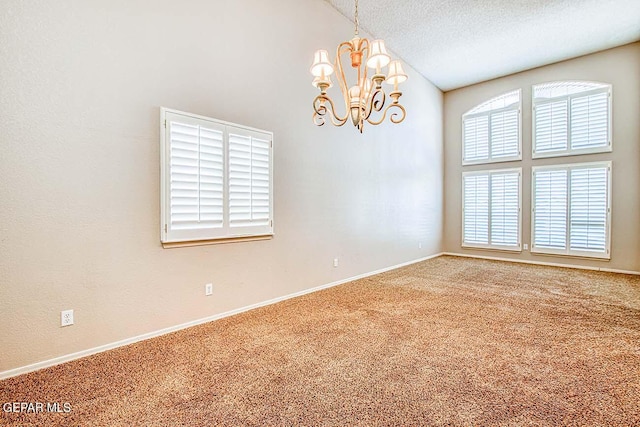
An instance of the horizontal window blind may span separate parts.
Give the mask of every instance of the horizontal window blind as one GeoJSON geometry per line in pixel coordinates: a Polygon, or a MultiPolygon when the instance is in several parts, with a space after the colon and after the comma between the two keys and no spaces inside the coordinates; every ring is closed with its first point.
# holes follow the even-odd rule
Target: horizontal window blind
{"type": "Polygon", "coordinates": [[[501,173],[491,175],[491,244],[495,245],[512,246],[517,246],[519,243],[519,216],[520,206],[519,173],[501,173]]]}
{"type": "Polygon", "coordinates": [[[493,98],[475,107],[462,116],[463,128],[463,163],[488,163],[498,161],[516,160],[521,158],[520,147],[521,143],[520,136],[520,89],[493,98]]]}
{"type": "Polygon", "coordinates": [[[231,227],[262,226],[268,226],[270,219],[270,175],[269,171],[270,159],[270,141],[267,135],[262,135],[236,128],[229,128],[229,221],[231,227]]]}
{"type": "Polygon", "coordinates": [[[463,242],[467,244],[489,244],[489,174],[485,175],[472,175],[464,177],[464,182],[463,219],[464,223],[463,228],[463,242]]]}
{"type": "Polygon", "coordinates": [[[273,233],[271,168],[272,160],[272,134],[186,113],[162,109],[161,117],[163,126],[162,139],[162,242],[172,242],[220,239],[238,237],[268,235],[273,233]]]}
{"type": "Polygon", "coordinates": [[[571,179],[570,186],[571,190],[570,207],[570,235],[571,249],[588,251],[605,252],[606,246],[607,200],[607,167],[594,167],[592,168],[575,169],[571,171],[571,179]]]}
{"type": "Polygon", "coordinates": [[[608,92],[601,92],[595,94],[578,97],[571,99],[571,149],[578,149],[596,147],[604,147],[608,145],[608,92]]]}
{"type": "Polygon", "coordinates": [[[545,170],[535,173],[533,200],[534,207],[533,220],[534,237],[532,240],[534,248],[559,249],[565,250],[566,246],[567,214],[567,169],[545,170]]]}
{"type": "Polygon", "coordinates": [[[611,162],[598,162],[587,164],[565,165],[533,168],[533,177],[532,250],[536,252],[609,258],[610,185],[611,162]]]}
{"type": "Polygon", "coordinates": [[[464,122],[464,156],[465,160],[471,161],[489,158],[489,117],[485,115],[466,119],[464,122]]]}
{"type": "Polygon", "coordinates": [[[520,169],[481,172],[463,173],[463,246],[511,249],[517,251],[520,247],[520,229],[521,175],[520,169]]]}
{"type": "Polygon", "coordinates": [[[607,151],[611,151],[610,128],[610,105],[611,85],[592,82],[565,81],[540,84],[533,87],[533,149],[534,157],[541,157],[578,154],[607,151]]]}
{"type": "Polygon", "coordinates": [[[196,124],[182,123],[173,117],[168,123],[170,136],[170,226],[174,230],[218,228],[223,226],[223,185],[222,178],[224,171],[223,142],[223,131],[216,129],[212,129],[196,124]]]}

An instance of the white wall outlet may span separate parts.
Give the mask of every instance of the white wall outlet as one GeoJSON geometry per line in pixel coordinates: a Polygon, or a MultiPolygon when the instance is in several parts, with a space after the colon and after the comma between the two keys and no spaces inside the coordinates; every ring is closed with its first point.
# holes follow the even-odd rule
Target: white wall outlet
{"type": "Polygon", "coordinates": [[[213,294],[213,284],[211,283],[207,283],[205,286],[205,295],[208,296],[209,296],[213,294]]]}
{"type": "Polygon", "coordinates": [[[528,250],[528,244],[523,244],[523,248],[524,250],[528,250]]]}
{"type": "Polygon", "coordinates": [[[339,262],[338,258],[334,258],[333,263],[333,267],[338,267],[339,263],[339,262]]]}
{"type": "Polygon", "coordinates": [[[418,247],[420,249],[422,249],[422,242],[419,242],[418,247]]]}
{"type": "Polygon", "coordinates": [[[61,311],[61,327],[73,325],[74,323],[74,312],[71,308],[71,310],[67,310],[61,311]]]}

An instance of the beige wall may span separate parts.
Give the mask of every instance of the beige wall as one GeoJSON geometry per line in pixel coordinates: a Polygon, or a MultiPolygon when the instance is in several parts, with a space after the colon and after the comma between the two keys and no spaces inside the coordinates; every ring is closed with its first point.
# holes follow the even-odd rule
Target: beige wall
{"type": "Polygon", "coordinates": [[[314,50],[324,47],[333,51],[339,42],[352,37],[352,24],[321,0],[188,0],[183,2],[148,0],[98,0],[92,1],[4,0],[0,14],[0,317],[0,372],[192,321],[440,252],[443,220],[442,93],[410,68],[403,99],[409,113],[405,123],[366,128],[363,136],[350,127],[315,127],[311,121],[311,102],[315,94],[308,71],[314,50]],[[159,109],[161,105],[275,132],[275,239],[271,240],[163,250],[159,240],[159,109]],[[75,309],[76,325],[60,329],[60,310],[75,309]],[[214,296],[204,297],[204,283],[214,283],[214,296]],[[334,257],[341,259],[338,269],[331,266],[334,257]]]}
{"type": "Polygon", "coordinates": [[[467,254],[625,270],[640,271],[640,42],[544,67],[445,93],[445,216],[444,251],[467,254]],[[523,167],[522,231],[524,243],[530,244],[531,228],[531,166],[594,161],[598,160],[612,160],[612,182],[611,261],[600,261],[575,258],[534,255],[527,251],[514,253],[461,248],[461,176],[463,171],[517,167],[523,167]],[[613,153],[531,160],[531,85],[543,82],[569,79],[601,81],[613,84],[613,153]],[[461,167],[461,115],[474,106],[494,96],[518,88],[522,89],[523,100],[522,123],[522,137],[523,161],[461,167]]]}

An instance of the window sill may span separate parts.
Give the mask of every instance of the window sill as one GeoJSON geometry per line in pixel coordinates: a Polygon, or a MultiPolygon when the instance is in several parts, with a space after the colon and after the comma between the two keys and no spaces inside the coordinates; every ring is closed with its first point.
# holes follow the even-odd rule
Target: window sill
{"type": "Polygon", "coordinates": [[[500,252],[517,253],[521,253],[522,251],[521,246],[513,247],[507,247],[485,246],[477,245],[461,244],[462,249],[481,250],[500,252]]]}
{"type": "Polygon", "coordinates": [[[269,240],[273,239],[273,234],[269,235],[255,236],[235,237],[218,239],[201,240],[195,241],[173,242],[162,242],[163,248],[167,249],[185,247],[200,246],[220,244],[242,242],[254,241],[269,240]]]}
{"type": "Polygon", "coordinates": [[[578,253],[559,253],[551,251],[547,251],[532,249],[531,252],[532,255],[536,255],[547,256],[569,258],[590,260],[610,262],[610,254],[600,254],[578,253]]]}

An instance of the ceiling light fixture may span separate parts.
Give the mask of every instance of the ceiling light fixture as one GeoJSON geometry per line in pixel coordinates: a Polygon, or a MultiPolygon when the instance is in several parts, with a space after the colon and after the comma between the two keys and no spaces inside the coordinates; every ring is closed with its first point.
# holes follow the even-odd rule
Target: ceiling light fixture
{"type": "Polygon", "coordinates": [[[404,72],[400,61],[392,61],[386,50],[383,40],[370,40],[358,36],[358,0],[355,0],[355,34],[353,39],[338,45],[335,66],[330,62],[328,52],[324,50],[315,51],[311,72],[314,77],[312,84],[320,90],[320,94],[313,100],[313,120],[316,125],[320,126],[324,125],[327,115],[335,126],[343,126],[350,117],[354,126],[362,133],[365,121],[373,125],[379,125],[385,120],[388,111],[393,108],[400,110],[391,112],[390,119],[395,124],[402,122],[406,116],[406,112],[403,106],[399,103],[399,99],[402,94],[398,89],[398,84],[407,80],[407,76],[404,72]],[[336,76],[344,99],[346,112],[343,118],[336,112],[334,102],[327,94],[327,89],[333,86],[330,77],[337,68],[336,76]],[[346,79],[342,61],[342,56],[349,53],[352,68],[356,69],[357,78],[354,85],[349,86],[346,79]],[[392,101],[384,108],[387,95],[382,87],[383,81],[393,86],[393,90],[388,94],[392,101]],[[367,68],[374,70],[375,74],[369,78],[367,68]],[[377,119],[371,117],[372,113],[382,112],[377,119]],[[388,72],[386,76],[381,69],[388,66],[388,72]]]}

